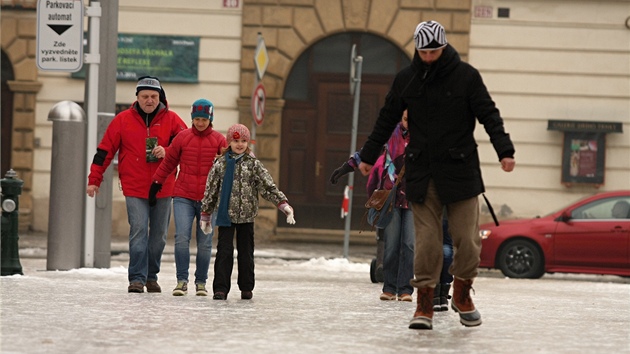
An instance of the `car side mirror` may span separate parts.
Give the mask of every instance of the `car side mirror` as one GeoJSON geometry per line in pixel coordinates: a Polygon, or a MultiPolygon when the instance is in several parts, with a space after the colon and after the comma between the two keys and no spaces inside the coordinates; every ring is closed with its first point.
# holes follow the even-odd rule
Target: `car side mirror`
{"type": "Polygon", "coordinates": [[[565,223],[571,220],[572,219],[571,214],[569,211],[564,211],[557,219],[557,221],[565,222],[565,223]]]}

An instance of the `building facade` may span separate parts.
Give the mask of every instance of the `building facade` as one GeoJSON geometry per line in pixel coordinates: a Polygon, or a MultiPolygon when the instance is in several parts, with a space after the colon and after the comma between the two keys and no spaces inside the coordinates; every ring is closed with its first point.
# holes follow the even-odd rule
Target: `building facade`
{"type": "MultiPolygon", "coordinates": [[[[297,224],[289,229],[273,206],[263,203],[257,223],[258,237],[342,239],[344,222],[339,216],[344,186],[329,184],[328,175],[350,155],[352,97],[349,91],[350,50],[354,44],[364,60],[357,140],[360,147],[370,130],[396,71],[408,63],[414,53],[412,35],[417,22],[434,19],[446,26],[447,38],[464,59],[479,69],[500,110],[517,149],[517,169],[509,175],[502,172],[483,129],[477,130],[487,194],[501,218],[528,217],[548,212],[573,200],[600,190],[630,189],[630,31],[627,18],[630,14],[630,1],[405,0],[240,0],[201,0],[181,2],[136,0],[119,0],[118,33],[142,35],[189,36],[199,37],[198,80],[193,83],[164,83],[170,106],[187,121],[191,102],[202,96],[216,104],[215,129],[223,132],[236,121],[250,126],[255,136],[254,150],[296,209],[297,224]],[[564,132],[548,130],[549,121],[620,122],[621,132],[605,134],[604,183],[563,183],[564,132]],[[264,120],[260,126],[252,122],[252,92],[258,81],[254,59],[257,43],[263,37],[270,62],[260,82],[266,89],[264,120]]],[[[20,229],[47,230],[53,126],[46,118],[51,107],[61,100],[84,101],[84,82],[67,73],[39,71],[35,63],[37,23],[34,1],[2,0],[2,139],[3,175],[7,158],[25,184],[20,205],[20,229]]],[[[114,172],[112,233],[126,235],[128,231],[124,201],[114,172]]],[[[373,241],[372,232],[360,233],[364,179],[356,175],[352,239],[373,241]]],[[[134,81],[117,81],[115,102],[123,106],[134,102],[134,81]]],[[[481,215],[490,218],[485,208],[481,215]]]]}

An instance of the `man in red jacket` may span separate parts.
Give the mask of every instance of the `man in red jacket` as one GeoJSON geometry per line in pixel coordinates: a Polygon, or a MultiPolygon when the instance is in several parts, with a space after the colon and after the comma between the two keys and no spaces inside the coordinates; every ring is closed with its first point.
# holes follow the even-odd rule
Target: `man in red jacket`
{"type": "Polygon", "coordinates": [[[118,114],[109,125],[93,159],[88,178],[87,194],[91,197],[97,194],[105,172],[117,152],[119,153],[119,177],[126,204],[128,219],[130,224],[129,245],[130,258],[128,272],[128,292],[143,293],[145,285],[148,292],[162,292],[156,279],[160,269],[161,258],[166,242],[171,210],[170,200],[174,184],[174,174],[169,175],[157,197],[156,206],[150,206],[147,198],[152,181],[152,177],[164,158],[171,142],[176,135],[188,127],[174,111],[169,110],[164,91],[157,77],[144,76],[140,78],[136,87],[137,101],[128,109],[118,114]]]}
{"type": "Polygon", "coordinates": [[[197,245],[195,280],[195,291],[197,296],[207,296],[206,284],[211,257],[213,233],[212,228],[209,233],[204,233],[200,225],[200,215],[201,201],[204,195],[207,177],[216,156],[220,155],[227,146],[226,137],[213,129],[214,105],[206,99],[197,99],[192,106],[191,115],[193,127],[178,134],[168,151],[163,163],[159,167],[153,177],[154,181],[149,192],[149,205],[156,203],[156,194],[167,179],[180,165],[173,193],[173,204],[175,227],[175,254],[177,285],[173,291],[173,296],[182,296],[187,294],[188,288],[190,257],[190,244],[193,222],[196,218],[195,224],[197,245]]]}

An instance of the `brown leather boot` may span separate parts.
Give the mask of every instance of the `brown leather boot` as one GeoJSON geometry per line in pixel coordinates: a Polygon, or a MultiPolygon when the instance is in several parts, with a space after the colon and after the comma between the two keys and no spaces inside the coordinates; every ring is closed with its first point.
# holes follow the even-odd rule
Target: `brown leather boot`
{"type": "Polygon", "coordinates": [[[465,326],[478,326],[482,323],[480,314],[475,307],[470,296],[470,291],[472,288],[473,279],[467,279],[465,280],[455,277],[453,284],[453,294],[451,304],[452,309],[459,314],[461,323],[465,326]]]}
{"type": "Polygon", "coordinates": [[[161,293],[161,288],[157,281],[153,280],[147,280],[146,284],[145,285],[147,289],[147,292],[152,293],[161,293]]]}
{"type": "Polygon", "coordinates": [[[409,327],[411,329],[432,329],[433,305],[433,300],[434,288],[428,287],[423,288],[418,288],[417,295],[417,307],[414,316],[410,322],[409,327]]]}

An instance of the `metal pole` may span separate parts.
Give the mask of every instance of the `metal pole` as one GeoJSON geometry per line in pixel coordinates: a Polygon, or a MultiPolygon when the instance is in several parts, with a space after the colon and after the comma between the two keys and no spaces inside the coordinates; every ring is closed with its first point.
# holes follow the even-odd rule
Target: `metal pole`
{"type": "MultiPolygon", "coordinates": [[[[97,131],[98,91],[98,78],[100,58],[99,47],[99,38],[101,9],[99,1],[92,1],[90,6],[86,8],[86,14],[89,18],[89,54],[85,54],[85,62],[89,63],[87,87],[87,116],[88,120],[87,129],[87,149],[88,153],[86,174],[84,181],[86,181],[89,174],[89,169],[93,155],[96,151],[97,145],[97,131]]],[[[95,204],[95,199],[90,197],[86,193],[85,224],[83,267],[93,268],[94,258],[95,204]]]]}
{"type": "MultiPolygon", "coordinates": [[[[255,152],[256,134],[256,128],[257,124],[254,117],[252,117],[252,123],[250,132],[251,134],[251,140],[255,142],[250,147],[253,154],[255,152]]],[[[254,70],[255,72],[255,77],[254,88],[258,87],[259,81],[263,78],[259,77],[259,75],[258,70],[254,70]]],[[[262,40],[262,36],[261,32],[258,32],[257,37],[257,48],[259,47],[262,40]]],[[[252,101],[254,99],[253,95],[252,97],[252,101]]]]}
{"type": "MultiPolygon", "coordinates": [[[[352,156],[356,150],[356,144],[358,128],[358,117],[359,111],[360,95],[362,64],[362,56],[358,56],[354,59],[354,63],[356,66],[356,75],[353,80],[355,85],[352,127],[350,155],[352,156]]],[[[348,213],[346,217],[345,223],[344,246],[344,258],[348,258],[349,250],[350,227],[351,225],[352,208],[354,181],[354,172],[350,172],[348,179],[348,184],[349,188],[348,193],[348,213]]]]}
{"type": "MultiPolygon", "coordinates": [[[[100,24],[100,44],[99,48],[101,55],[98,80],[99,84],[98,106],[97,141],[101,141],[109,124],[115,115],[118,35],[118,16],[119,0],[114,0],[102,1],[102,20],[100,24]]],[[[94,268],[109,268],[111,264],[112,207],[113,181],[113,168],[109,167],[103,175],[103,180],[99,188],[99,193],[94,198],[95,202],[94,247],[94,268]]],[[[88,156],[92,156],[97,151],[89,151],[88,156]]]]}

